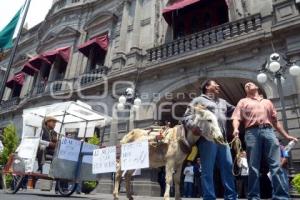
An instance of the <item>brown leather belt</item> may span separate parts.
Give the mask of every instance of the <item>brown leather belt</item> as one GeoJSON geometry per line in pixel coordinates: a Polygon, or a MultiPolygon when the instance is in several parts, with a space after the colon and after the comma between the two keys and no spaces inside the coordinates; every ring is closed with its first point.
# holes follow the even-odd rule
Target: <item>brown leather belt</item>
{"type": "Polygon", "coordinates": [[[272,128],[272,125],[268,124],[255,124],[257,125],[253,125],[251,126],[246,128],[246,131],[248,129],[257,128],[264,129],[268,128],[272,128]]]}

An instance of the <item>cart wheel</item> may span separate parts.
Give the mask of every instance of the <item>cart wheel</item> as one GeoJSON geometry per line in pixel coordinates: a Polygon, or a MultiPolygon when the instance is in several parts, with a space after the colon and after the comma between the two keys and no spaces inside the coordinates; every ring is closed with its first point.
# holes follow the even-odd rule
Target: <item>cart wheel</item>
{"type": "Polygon", "coordinates": [[[75,191],[77,186],[77,183],[73,182],[74,181],[61,180],[57,180],[57,188],[60,194],[65,197],[71,196],[75,191]]]}
{"type": "Polygon", "coordinates": [[[14,194],[18,192],[18,191],[22,185],[23,179],[24,179],[24,175],[15,175],[11,173],[7,173],[3,172],[2,175],[2,180],[3,190],[7,193],[14,194]]]}

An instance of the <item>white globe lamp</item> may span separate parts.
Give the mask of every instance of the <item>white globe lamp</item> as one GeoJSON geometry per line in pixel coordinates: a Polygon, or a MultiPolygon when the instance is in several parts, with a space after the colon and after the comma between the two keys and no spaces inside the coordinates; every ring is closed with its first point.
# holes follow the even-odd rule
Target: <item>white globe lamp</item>
{"type": "Polygon", "coordinates": [[[266,83],[267,81],[267,75],[265,73],[261,72],[257,75],[257,79],[259,83],[266,83]]]}
{"type": "Polygon", "coordinates": [[[125,104],[127,100],[125,96],[123,95],[122,94],[119,98],[119,103],[124,104],[125,104]]]}
{"type": "Polygon", "coordinates": [[[269,70],[274,73],[278,72],[280,68],[280,63],[276,61],[272,61],[269,65],[269,70]]]}
{"type": "Polygon", "coordinates": [[[140,106],[142,102],[140,98],[137,97],[134,101],[134,105],[139,106],[140,106]]]}
{"type": "Polygon", "coordinates": [[[292,76],[299,76],[300,74],[300,67],[294,64],[290,67],[289,72],[292,76]]]}
{"type": "Polygon", "coordinates": [[[117,105],[117,109],[121,111],[122,110],[124,110],[125,106],[123,103],[118,103],[117,105]]]}

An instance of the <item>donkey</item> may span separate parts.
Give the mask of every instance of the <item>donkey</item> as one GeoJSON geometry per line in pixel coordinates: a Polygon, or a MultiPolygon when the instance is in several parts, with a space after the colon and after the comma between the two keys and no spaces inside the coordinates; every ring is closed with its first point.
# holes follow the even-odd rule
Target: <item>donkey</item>
{"type": "MultiPolygon", "coordinates": [[[[191,148],[199,139],[202,136],[211,141],[221,144],[226,144],[218,124],[217,118],[212,112],[201,106],[193,107],[194,113],[192,120],[193,124],[199,127],[202,133],[194,133],[189,129],[185,129],[184,125],[178,125],[173,128],[170,128],[167,133],[163,144],[153,146],[147,130],[139,129],[134,129],[122,138],[120,142],[122,144],[139,141],[147,139],[149,140],[149,160],[150,168],[156,168],[165,166],[166,170],[166,189],[164,195],[164,200],[170,200],[170,188],[174,176],[175,190],[175,200],[181,200],[180,189],[180,178],[182,169],[182,165],[189,152],[185,150],[182,146],[191,148]]],[[[117,165],[117,170],[115,180],[113,195],[115,200],[119,200],[119,187],[122,174],[120,161],[117,165]]],[[[130,184],[132,173],[133,175],[134,170],[130,170],[125,173],[125,181],[127,197],[129,200],[133,200],[130,184]]]]}

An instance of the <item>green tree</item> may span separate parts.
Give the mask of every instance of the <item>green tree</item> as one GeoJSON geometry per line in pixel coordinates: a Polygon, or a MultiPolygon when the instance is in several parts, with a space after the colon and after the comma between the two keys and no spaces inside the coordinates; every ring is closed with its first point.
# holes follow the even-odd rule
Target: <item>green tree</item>
{"type": "Polygon", "coordinates": [[[89,144],[98,145],[100,144],[100,140],[95,133],[94,136],[88,139],[88,142],[89,144]]]}
{"type": "Polygon", "coordinates": [[[0,163],[1,165],[5,165],[8,159],[10,154],[14,152],[15,152],[16,149],[19,143],[19,138],[17,134],[16,128],[13,124],[9,124],[4,130],[3,135],[3,144],[4,148],[3,151],[0,156],[0,163]]]}
{"type": "Polygon", "coordinates": [[[293,178],[292,183],[293,187],[295,188],[298,193],[300,193],[300,174],[298,174],[293,178]]]}

